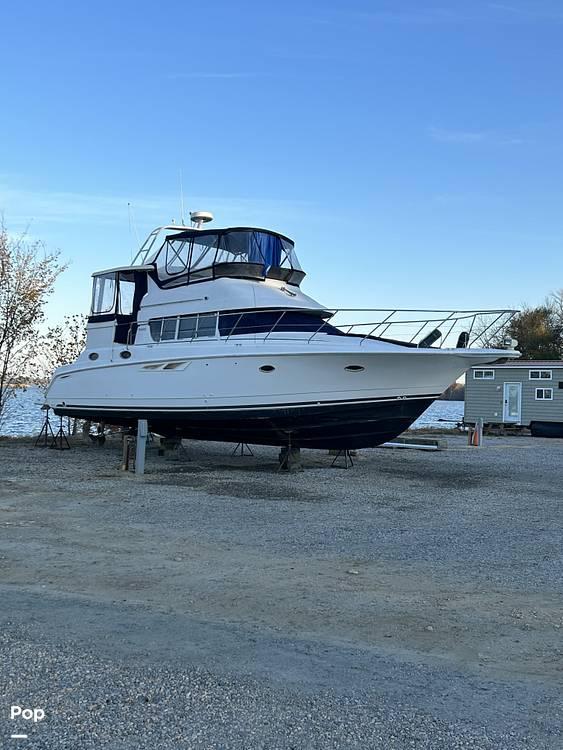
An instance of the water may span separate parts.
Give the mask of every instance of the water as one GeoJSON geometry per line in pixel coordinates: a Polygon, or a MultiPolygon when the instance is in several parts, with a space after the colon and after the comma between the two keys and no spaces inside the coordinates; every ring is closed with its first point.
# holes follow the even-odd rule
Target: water
{"type": "Polygon", "coordinates": [[[40,410],[44,400],[42,391],[35,386],[24,390],[15,390],[14,396],[10,398],[7,404],[5,413],[0,424],[0,435],[19,436],[36,435],[40,432],[46,412],[40,410]]]}
{"type": "MultiPolygon", "coordinates": [[[[17,391],[14,398],[10,400],[7,413],[0,427],[0,435],[18,436],[35,435],[39,433],[44,419],[44,413],[40,408],[43,402],[43,396],[41,390],[35,387],[31,387],[24,391],[17,391]]],[[[437,427],[447,429],[454,429],[455,423],[463,419],[464,401],[435,401],[414,424],[413,427],[437,427]],[[439,421],[440,419],[453,420],[444,422],[439,421]]]]}
{"type": "Polygon", "coordinates": [[[451,429],[455,428],[457,422],[459,422],[463,419],[464,411],[464,401],[435,401],[416,421],[413,425],[413,428],[430,427],[436,427],[446,429],[451,429]],[[454,421],[450,421],[440,422],[441,419],[454,421]]]}

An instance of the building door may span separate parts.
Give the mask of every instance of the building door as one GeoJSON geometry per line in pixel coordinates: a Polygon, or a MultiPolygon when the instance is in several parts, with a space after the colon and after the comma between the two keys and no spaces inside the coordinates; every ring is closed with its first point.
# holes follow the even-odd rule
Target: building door
{"type": "Polygon", "coordinates": [[[508,423],[521,423],[522,383],[506,382],[504,386],[503,422],[508,423]]]}

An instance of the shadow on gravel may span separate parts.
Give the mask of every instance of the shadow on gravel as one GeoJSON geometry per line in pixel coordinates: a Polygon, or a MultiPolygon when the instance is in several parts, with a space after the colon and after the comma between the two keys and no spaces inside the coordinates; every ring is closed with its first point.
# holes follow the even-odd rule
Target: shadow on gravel
{"type": "Polygon", "coordinates": [[[405,480],[423,483],[425,487],[433,487],[443,489],[473,488],[482,486],[490,483],[490,478],[485,474],[472,471],[463,472],[458,470],[454,471],[450,466],[447,471],[439,469],[434,465],[424,469],[393,465],[388,467],[382,466],[377,467],[377,473],[391,476],[397,481],[405,480]]]}
{"type": "Polygon", "coordinates": [[[151,478],[150,483],[162,486],[179,487],[184,487],[198,490],[215,497],[227,497],[243,499],[274,501],[284,501],[318,503],[326,501],[326,497],[320,494],[308,492],[294,486],[288,491],[287,487],[281,486],[277,487],[270,482],[259,482],[255,480],[250,483],[228,479],[221,481],[211,480],[201,477],[190,475],[180,474],[173,477],[157,477],[151,478]]]}

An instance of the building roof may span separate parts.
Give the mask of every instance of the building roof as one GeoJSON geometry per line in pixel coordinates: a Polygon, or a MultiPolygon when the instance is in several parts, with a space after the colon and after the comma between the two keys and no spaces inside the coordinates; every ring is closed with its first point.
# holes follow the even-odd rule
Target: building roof
{"type": "Polygon", "coordinates": [[[484,366],[480,365],[474,366],[470,369],[486,369],[509,368],[528,368],[532,369],[543,368],[563,368],[563,360],[525,360],[519,359],[508,362],[492,364],[484,366]]]}

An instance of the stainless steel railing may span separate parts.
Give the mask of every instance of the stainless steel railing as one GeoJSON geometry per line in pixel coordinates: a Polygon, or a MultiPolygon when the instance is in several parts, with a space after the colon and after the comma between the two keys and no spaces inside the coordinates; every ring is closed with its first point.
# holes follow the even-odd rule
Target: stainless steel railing
{"type": "MultiPolygon", "coordinates": [[[[235,335],[238,341],[248,339],[265,342],[270,339],[304,341],[310,344],[319,340],[323,334],[334,332],[334,327],[340,332],[360,339],[360,346],[369,340],[386,339],[416,346],[427,340],[437,349],[457,346],[463,333],[463,344],[468,347],[502,347],[508,324],[518,311],[505,309],[491,310],[446,310],[341,308],[326,310],[317,327],[312,329],[310,323],[287,323],[291,330],[284,330],[284,322],[291,313],[305,313],[314,311],[295,308],[282,310],[265,308],[256,310],[207,312],[189,316],[163,316],[154,320],[167,320],[176,319],[175,336],[160,342],[165,343],[179,340],[188,342],[209,341],[214,338],[226,343],[235,335]],[[192,337],[179,337],[179,321],[181,317],[197,318],[206,317],[206,335],[197,336],[197,321],[192,337]],[[278,314],[266,323],[245,323],[245,315],[257,316],[261,313],[278,314]],[[237,316],[232,326],[227,323],[222,334],[218,315],[237,316]],[[209,317],[216,315],[215,333],[209,336],[209,317]],[[353,320],[356,316],[369,314],[369,321],[357,322],[353,320]]],[[[150,324],[147,320],[132,324],[138,327],[150,324]]]]}

